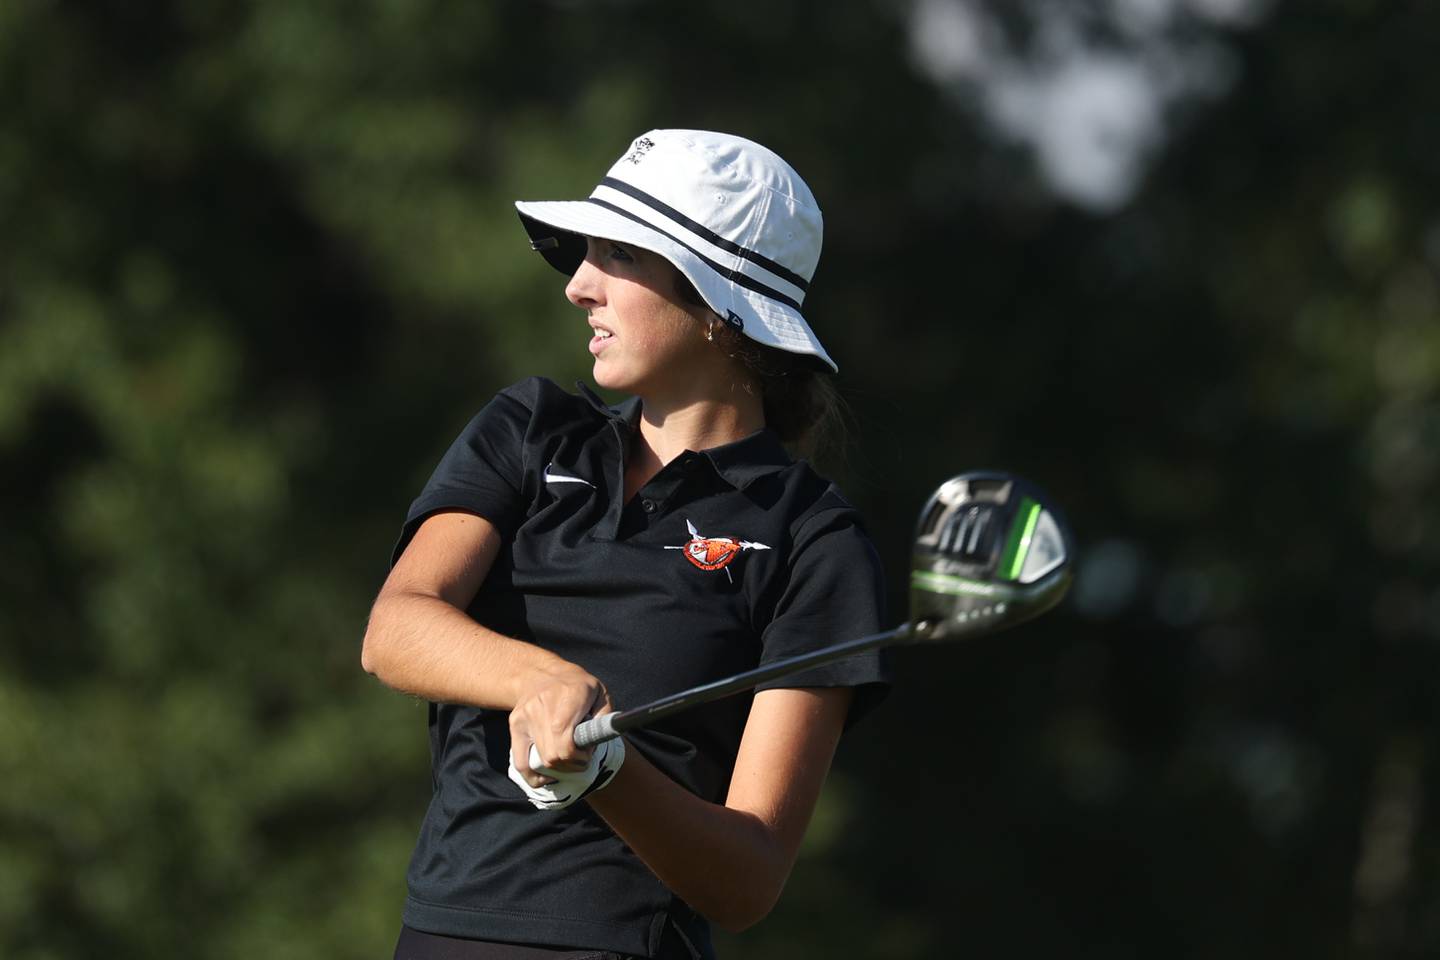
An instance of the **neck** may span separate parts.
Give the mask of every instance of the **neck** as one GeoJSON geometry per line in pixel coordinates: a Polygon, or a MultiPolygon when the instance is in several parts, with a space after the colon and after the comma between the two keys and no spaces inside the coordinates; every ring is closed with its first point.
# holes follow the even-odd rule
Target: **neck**
{"type": "Polygon", "coordinates": [[[744,438],[764,426],[763,406],[760,399],[742,391],[735,402],[702,401],[669,408],[660,407],[647,401],[643,402],[638,433],[649,448],[653,450],[663,463],[667,463],[686,450],[701,450],[729,443],[744,438]]]}
{"type": "Polygon", "coordinates": [[[765,426],[762,400],[739,387],[723,399],[714,398],[667,403],[643,398],[636,439],[631,451],[626,473],[626,498],[630,497],[665,465],[687,450],[702,450],[740,440],[765,426]]]}

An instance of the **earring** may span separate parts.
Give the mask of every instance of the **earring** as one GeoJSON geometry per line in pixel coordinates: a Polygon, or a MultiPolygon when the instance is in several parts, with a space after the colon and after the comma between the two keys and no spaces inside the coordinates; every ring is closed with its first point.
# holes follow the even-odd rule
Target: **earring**
{"type": "Polygon", "coordinates": [[[713,343],[715,339],[715,324],[712,322],[707,325],[705,335],[707,342],[713,343]]]}

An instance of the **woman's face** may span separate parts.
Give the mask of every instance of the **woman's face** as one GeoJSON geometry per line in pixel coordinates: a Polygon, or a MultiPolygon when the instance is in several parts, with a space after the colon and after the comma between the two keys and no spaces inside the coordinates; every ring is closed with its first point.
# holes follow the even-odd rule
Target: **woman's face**
{"type": "Polygon", "coordinates": [[[652,399],[693,396],[697,384],[714,383],[725,355],[705,339],[705,310],[680,303],[676,293],[676,270],[666,259],[649,251],[603,239],[587,238],[587,256],[566,286],[567,299],[586,311],[592,335],[588,348],[594,357],[594,378],[598,385],[652,399]]]}

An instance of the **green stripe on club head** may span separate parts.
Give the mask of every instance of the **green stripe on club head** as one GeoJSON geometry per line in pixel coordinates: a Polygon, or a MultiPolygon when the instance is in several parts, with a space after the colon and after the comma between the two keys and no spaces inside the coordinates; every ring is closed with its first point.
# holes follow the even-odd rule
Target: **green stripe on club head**
{"type": "Polygon", "coordinates": [[[1039,504],[1029,497],[1024,497],[1020,504],[997,572],[1000,577],[1010,580],[1018,580],[1030,545],[1030,541],[1042,510],[1039,504]]]}
{"type": "Polygon", "coordinates": [[[1006,598],[1014,595],[1015,591],[1007,586],[994,584],[953,575],[918,570],[912,571],[911,584],[912,588],[940,594],[973,596],[988,598],[1006,598]]]}

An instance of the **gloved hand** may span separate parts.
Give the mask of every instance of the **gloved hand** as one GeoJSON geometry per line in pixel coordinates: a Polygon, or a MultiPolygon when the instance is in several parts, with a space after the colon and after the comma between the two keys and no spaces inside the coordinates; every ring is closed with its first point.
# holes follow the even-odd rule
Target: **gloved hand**
{"type": "Polygon", "coordinates": [[[541,787],[535,787],[526,782],[515,766],[513,752],[510,756],[508,775],[524,792],[532,805],[543,810],[561,809],[607,785],[619,769],[625,758],[624,740],[618,737],[594,746],[588,765],[582,770],[574,772],[558,771],[541,766],[541,759],[535,745],[531,745],[529,757],[531,769],[556,781],[541,787]]]}

